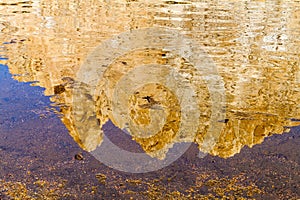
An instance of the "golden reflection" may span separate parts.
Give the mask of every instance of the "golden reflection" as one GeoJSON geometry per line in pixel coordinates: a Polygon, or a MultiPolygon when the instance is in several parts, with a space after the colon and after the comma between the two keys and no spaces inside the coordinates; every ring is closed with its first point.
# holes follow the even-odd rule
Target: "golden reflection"
{"type": "MultiPolygon", "coordinates": [[[[164,85],[153,83],[139,88],[129,97],[128,108],[133,123],[129,125],[133,139],[138,142],[149,155],[161,158],[174,143],[186,141],[197,142],[201,151],[226,158],[238,153],[245,146],[251,146],[263,142],[264,138],[274,134],[281,134],[289,131],[289,127],[299,125],[298,120],[290,120],[300,118],[299,100],[300,34],[300,5],[295,1],[210,1],[187,1],[178,3],[171,1],[162,2],[150,1],[146,3],[139,1],[67,1],[62,0],[54,1],[39,0],[22,2],[7,0],[0,3],[0,16],[5,16],[6,20],[0,19],[1,41],[5,41],[6,53],[9,59],[7,63],[15,79],[21,81],[37,81],[37,85],[46,88],[45,95],[51,96],[52,101],[59,105],[63,121],[73,138],[82,148],[91,151],[101,144],[103,136],[99,130],[109,119],[120,128],[124,128],[126,124],[109,110],[114,104],[110,99],[118,82],[137,65],[157,64],[171,66],[186,73],[190,80],[198,85],[194,91],[199,99],[197,103],[201,116],[194,121],[201,124],[197,129],[197,134],[191,139],[187,132],[183,137],[176,136],[182,116],[180,112],[180,99],[164,85]],[[123,32],[148,27],[156,27],[173,28],[194,39],[207,53],[217,67],[224,84],[226,96],[226,118],[218,120],[222,127],[220,134],[207,135],[210,124],[212,98],[206,83],[188,61],[177,55],[167,58],[168,51],[163,49],[142,49],[129,52],[116,58],[105,75],[106,79],[100,80],[96,87],[97,95],[89,97],[93,105],[83,102],[79,112],[74,112],[73,103],[73,88],[77,85],[76,74],[89,53],[104,41],[123,32]],[[82,127],[79,119],[93,116],[94,111],[99,122],[91,125],[94,132],[88,132],[86,127],[82,127]],[[205,138],[213,138],[217,141],[212,148],[205,148],[205,138]],[[152,152],[159,150],[159,155],[152,152]],[[156,120],[160,115],[162,120],[156,120]],[[148,137],[141,138],[141,134],[148,137]],[[139,124],[138,129],[134,124],[139,124]]],[[[89,96],[90,90],[86,88],[86,94],[80,94],[89,96]]]]}

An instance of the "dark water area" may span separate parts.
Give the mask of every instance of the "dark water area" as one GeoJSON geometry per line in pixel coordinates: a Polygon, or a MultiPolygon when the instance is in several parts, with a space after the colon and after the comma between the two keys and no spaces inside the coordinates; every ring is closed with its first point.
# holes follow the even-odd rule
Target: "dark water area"
{"type": "MultiPolygon", "coordinates": [[[[299,185],[300,177],[300,159],[299,155],[300,135],[300,127],[293,127],[290,134],[274,135],[266,139],[261,145],[257,145],[252,148],[243,148],[241,152],[233,157],[226,159],[207,155],[203,158],[197,157],[198,149],[196,145],[192,145],[182,157],[166,168],[154,172],[142,174],[133,174],[116,171],[102,164],[88,153],[82,150],[78,146],[69,135],[68,131],[53,110],[49,97],[44,97],[42,88],[30,86],[30,83],[21,83],[12,79],[7,67],[1,64],[0,69],[0,165],[0,199],[135,199],[234,199],[238,198],[255,199],[298,199],[300,195],[299,185]],[[83,159],[75,159],[75,154],[81,154],[83,159]]],[[[111,138],[116,136],[120,130],[109,124],[105,128],[105,132],[112,134],[111,138]]]]}
{"type": "Polygon", "coordinates": [[[92,0],[0,0],[0,200],[70,200],[135,199],[140,200],[233,199],[277,199],[300,200],[300,47],[300,1],[260,1],[192,0],[188,1],[92,0]]]}

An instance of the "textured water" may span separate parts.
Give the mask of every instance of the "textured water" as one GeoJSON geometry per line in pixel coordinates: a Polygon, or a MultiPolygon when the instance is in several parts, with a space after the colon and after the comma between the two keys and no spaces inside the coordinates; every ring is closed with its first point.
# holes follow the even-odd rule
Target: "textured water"
{"type": "MultiPolygon", "coordinates": [[[[44,95],[48,96],[59,111],[58,113],[73,139],[81,148],[90,152],[99,160],[112,168],[128,172],[144,172],[157,170],[168,165],[177,159],[189,148],[197,146],[195,155],[202,159],[211,159],[216,155],[221,162],[232,162],[222,159],[231,157],[234,163],[245,146],[260,148],[260,144],[267,138],[275,138],[274,134],[288,133],[292,127],[299,125],[300,113],[298,101],[300,97],[299,89],[300,45],[300,3],[296,1],[104,1],[44,1],[40,0],[28,1],[13,1],[9,0],[0,2],[0,53],[1,63],[7,64],[12,77],[16,80],[45,88],[44,95]],[[107,141],[111,141],[125,151],[115,148],[107,141]],[[137,152],[146,152],[137,156],[137,152]]],[[[290,187],[278,189],[270,183],[260,187],[263,193],[268,193],[264,187],[269,187],[291,198],[296,198],[300,195],[290,187]]],[[[277,144],[274,139],[274,143],[264,146],[265,150],[245,149],[250,152],[263,152],[262,160],[270,158],[272,146],[277,144]]],[[[289,139],[284,142],[297,143],[297,134],[293,133],[281,135],[289,139]]],[[[297,146],[291,145],[283,152],[299,152],[297,146]]],[[[299,161],[292,156],[289,160],[299,168],[299,161]]],[[[203,189],[192,194],[207,194],[210,192],[203,189]]],[[[279,155],[271,158],[282,159],[279,155]]],[[[246,194],[233,194],[241,197],[246,194]]],[[[248,157],[247,163],[253,161],[248,157]]]]}

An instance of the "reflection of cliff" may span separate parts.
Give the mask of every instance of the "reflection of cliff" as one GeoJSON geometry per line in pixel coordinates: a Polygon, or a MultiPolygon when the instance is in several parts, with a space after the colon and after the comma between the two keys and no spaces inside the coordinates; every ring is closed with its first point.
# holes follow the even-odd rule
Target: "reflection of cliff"
{"type": "MultiPolygon", "coordinates": [[[[209,124],[211,100],[203,79],[199,86],[204,94],[202,100],[198,102],[201,112],[199,123],[202,124],[195,139],[200,149],[222,157],[228,157],[238,153],[243,146],[251,146],[262,142],[264,138],[275,133],[280,134],[298,123],[290,120],[292,118],[300,118],[300,112],[297,102],[300,97],[299,90],[299,28],[299,11],[297,14],[297,5],[290,2],[265,3],[259,2],[230,4],[222,1],[211,3],[200,2],[196,3],[174,4],[168,3],[162,4],[133,2],[129,3],[120,1],[111,3],[88,1],[71,1],[67,2],[62,1],[45,1],[30,4],[30,8],[20,4],[15,6],[1,5],[0,14],[12,14],[6,22],[0,22],[1,40],[9,41],[16,38],[15,42],[7,45],[8,63],[11,73],[16,74],[15,78],[20,81],[38,81],[38,85],[46,88],[45,95],[56,95],[51,98],[56,104],[61,104],[62,120],[69,129],[70,133],[79,145],[85,149],[92,150],[102,141],[102,136],[97,130],[99,124],[93,124],[94,134],[88,134],[87,127],[80,126],[80,119],[95,115],[88,112],[95,112],[102,126],[108,118],[114,120],[111,115],[102,112],[108,100],[99,95],[91,98],[97,101],[97,110],[89,104],[82,103],[82,107],[79,112],[74,113],[72,88],[77,87],[76,73],[90,51],[106,39],[122,32],[140,28],[157,26],[177,28],[184,34],[193,38],[206,50],[217,66],[225,84],[226,94],[226,119],[219,122],[224,126],[213,149],[206,149],[203,143],[209,124]]],[[[110,77],[117,82],[120,71],[124,70],[124,62],[129,65],[131,60],[133,66],[142,63],[171,63],[185,67],[189,69],[187,61],[177,58],[173,60],[162,56],[168,53],[160,50],[141,53],[137,51],[116,59],[113,64],[118,70],[111,72],[110,77]]],[[[166,121],[174,121],[165,127],[166,131],[151,139],[144,140],[134,137],[149,154],[155,150],[162,150],[171,143],[183,141],[175,137],[179,120],[180,112],[174,112],[168,108],[162,115],[166,114],[166,121]]],[[[132,95],[130,101],[130,111],[135,123],[144,124],[150,124],[151,112],[150,106],[142,106],[148,102],[137,95],[132,95]]],[[[168,97],[176,109],[178,99],[172,97],[172,92],[159,96],[155,96],[154,100],[162,103],[158,106],[167,107],[163,99],[168,97]]],[[[152,85],[145,89],[153,95],[162,92],[152,85]]],[[[189,75],[195,76],[189,80],[196,80],[198,75],[191,70],[189,75]]]]}

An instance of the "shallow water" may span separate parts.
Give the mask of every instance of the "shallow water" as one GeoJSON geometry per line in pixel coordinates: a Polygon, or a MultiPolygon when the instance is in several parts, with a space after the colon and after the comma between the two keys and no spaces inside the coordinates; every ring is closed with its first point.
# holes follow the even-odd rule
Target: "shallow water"
{"type": "Polygon", "coordinates": [[[64,198],[115,199],[140,198],[144,196],[155,199],[165,198],[176,199],[239,197],[263,199],[272,198],[299,199],[299,122],[300,116],[298,102],[299,97],[300,37],[300,3],[296,1],[180,1],[41,1],[7,1],[0,3],[0,39],[2,43],[0,53],[1,62],[9,67],[1,66],[1,111],[0,120],[3,139],[0,153],[7,159],[2,168],[2,198],[16,195],[28,187],[27,198],[43,198],[34,195],[34,191],[50,198],[62,198],[63,194],[69,194],[64,198]],[[8,168],[15,158],[22,160],[20,168],[25,168],[26,173],[8,168]],[[72,157],[80,152],[84,152],[84,160],[77,160],[72,157]],[[42,189],[41,183],[53,186],[53,191],[42,189]],[[23,138],[16,144],[17,138],[23,138]]]}

